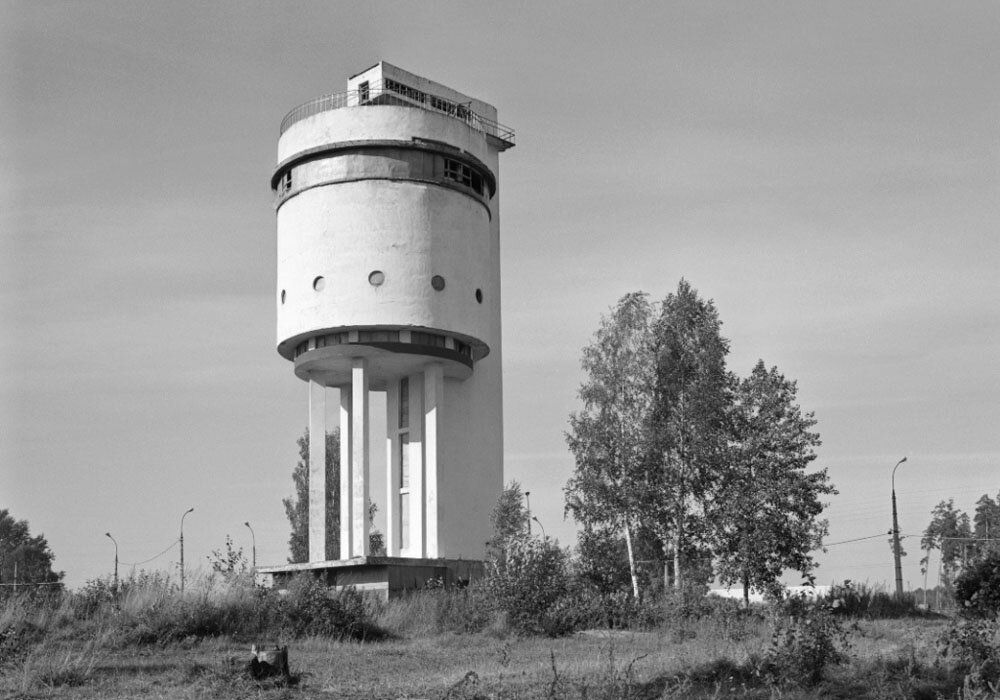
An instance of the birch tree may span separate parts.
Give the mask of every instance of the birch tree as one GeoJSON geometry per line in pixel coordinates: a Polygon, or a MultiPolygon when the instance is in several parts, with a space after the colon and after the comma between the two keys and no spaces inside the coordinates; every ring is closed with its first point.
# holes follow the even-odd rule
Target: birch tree
{"type": "MultiPolygon", "coordinates": [[[[655,355],[655,393],[652,412],[651,464],[645,484],[642,510],[662,543],[665,557],[673,560],[673,586],[679,590],[683,583],[683,554],[688,545],[706,537],[702,515],[705,502],[712,499],[724,455],[726,410],[729,399],[725,359],[729,349],[728,341],[721,336],[721,322],[713,302],[701,299],[687,281],[682,279],[675,293],[668,295],[662,303],[659,317],[653,325],[653,351],[655,355]]],[[[669,586],[668,565],[664,563],[664,585],[669,586]]]]}
{"type": "Polygon", "coordinates": [[[582,366],[588,376],[578,392],[583,404],[582,410],[570,415],[570,429],[565,438],[576,461],[575,472],[565,487],[566,510],[585,526],[620,530],[625,538],[633,596],[639,598],[639,588],[633,540],[637,521],[641,516],[638,486],[642,481],[648,450],[648,431],[654,399],[655,360],[652,351],[651,325],[654,311],[645,294],[637,292],[622,297],[608,315],[604,316],[591,344],[583,350],[582,366]]]}

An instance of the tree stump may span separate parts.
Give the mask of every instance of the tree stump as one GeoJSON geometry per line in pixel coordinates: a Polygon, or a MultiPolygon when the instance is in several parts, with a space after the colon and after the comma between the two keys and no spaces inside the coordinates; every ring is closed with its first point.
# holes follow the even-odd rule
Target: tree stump
{"type": "Polygon", "coordinates": [[[251,648],[252,657],[247,665],[247,672],[254,679],[260,679],[278,676],[288,679],[290,675],[288,661],[288,646],[280,647],[276,644],[253,644],[251,648]]]}

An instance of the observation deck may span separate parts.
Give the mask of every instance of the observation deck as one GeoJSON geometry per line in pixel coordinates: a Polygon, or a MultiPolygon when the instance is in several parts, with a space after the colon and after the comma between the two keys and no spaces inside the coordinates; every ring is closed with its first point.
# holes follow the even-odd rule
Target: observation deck
{"type": "Polygon", "coordinates": [[[483,134],[495,149],[502,151],[515,146],[515,135],[514,130],[476,112],[467,104],[457,102],[414,88],[392,79],[383,79],[362,84],[359,88],[331,94],[312,99],[292,109],[281,121],[279,136],[284,133],[295,123],[317,114],[347,107],[392,106],[411,107],[445,115],[463,122],[473,129],[483,134]]]}

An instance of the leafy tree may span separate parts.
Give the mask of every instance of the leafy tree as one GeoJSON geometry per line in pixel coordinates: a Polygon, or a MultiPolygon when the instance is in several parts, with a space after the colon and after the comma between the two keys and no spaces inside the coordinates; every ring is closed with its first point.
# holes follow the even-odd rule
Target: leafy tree
{"type": "Polygon", "coordinates": [[[248,562],[242,547],[235,547],[231,536],[226,534],[224,550],[213,550],[211,554],[206,557],[210,564],[213,572],[218,573],[227,579],[248,574],[248,562]]]}
{"type": "Polygon", "coordinates": [[[600,595],[606,596],[631,586],[631,574],[626,543],[624,538],[617,529],[600,529],[590,526],[586,526],[578,533],[576,565],[575,572],[579,580],[594,588],[600,595]]]}
{"type": "Polygon", "coordinates": [[[977,550],[985,555],[991,552],[1000,552],[1000,493],[995,500],[985,493],[977,502],[975,512],[973,516],[973,535],[977,540],[977,550]]]}
{"type": "Polygon", "coordinates": [[[525,506],[525,498],[518,481],[512,479],[502,491],[491,514],[491,522],[493,526],[494,536],[489,544],[490,548],[496,552],[502,551],[506,542],[512,539],[526,536],[530,516],[525,506]]]}
{"type": "Polygon", "coordinates": [[[972,535],[971,523],[968,515],[954,507],[954,498],[947,501],[942,501],[933,509],[931,522],[925,530],[921,542],[921,548],[925,551],[925,555],[921,560],[922,570],[926,572],[929,562],[931,549],[940,549],[942,580],[950,591],[953,580],[967,558],[972,535]]]}
{"type": "Polygon", "coordinates": [[[655,360],[653,352],[652,320],[654,311],[645,294],[637,292],[622,297],[608,315],[604,316],[591,344],[583,349],[582,366],[588,376],[578,393],[584,405],[581,411],[570,415],[570,430],[565,436],[576,463],[574,474],[565,487],[566,509],[587,529],[605,531],[612,529],[622,531],[626,545],[633,596],[639,596],[633,541],[635,531],[643,517],[641,493],[649,449],[649,430],[654,398],[655,360]]]}
{"type": "Polygon", "coordinates": [[[16,521],[7,509],[0,509],[0,583],[55,583],[62,580],[64,572],[53,571],[52,564],[55,558],[44,535],[31,536],[28,521],[24,520],[16,521]]]}
{"type": "MultiPolygon", "coordinates": [[[[683,583],[682,569],[684,553],[689,547],[689,542],[705,538],[703,510],[718,485],[726,450],[726,421],[729,402],[729,378],[724,364],[730,345],[721,335],[721,322],[713,302],[702,300],[688,282],[682,279],[675,293],[668,295],[662,303],[660,315],[653,327],[655,362],[655,393],[653,407],[650,476],[645,482],[643,511],[663,544],[665,556],[673,558],[673,585],[679,589],[683,583]]],[[[666,565],[664,571],[665,586],[669,579],[666,565]]]]}
{"type": "MultiPolygon", "coordinates": [[[[292,474],[295,490],[294,496],[282,500],[291,528],[289,543],[290,550],[289,563],[307,562],[309,558],[309,443],[310,437],[308,427],[297,441],[299,449],[299,460],[292,474]]],[[[326,558],[331,561],[339,558],[340,515],[339,510],[339,468],[340,440],[339,429],[326,433],[326,481],[327,485],[326,502],[327,517],[326,528],[326,558]]]]}
{"type": "Polygon", "coordinates": [[[746,379],[733,378],[733,400],[729,410],[731,435],[730,460],[720,491],[709,509],[718,575],[723,583],[742,583],[745,602],[749,604],[749,588],[775,591],[780,589],[780,577],[785,568],[794,568],[810,579],[815,563],[810,552],[821,546],[822,537],[827,534],[827,522],[818,518],[824,507],[820,496],[838,493],[829,483],[826,469],[806,474],[806,468],[817,458],[813,449],[821,444],[813,413],[804,413],[796,402],[797,384],[787,379],[774,367],[767,369],[761,359],[746,379]]]}
{"type": "Polygon", "coordinates": [[[1000,610],[1000,552],[992,551],[962,572],[956,579],[954,595],[962,614],[969,617],[981,617],[995,619],[1000,610]]]}

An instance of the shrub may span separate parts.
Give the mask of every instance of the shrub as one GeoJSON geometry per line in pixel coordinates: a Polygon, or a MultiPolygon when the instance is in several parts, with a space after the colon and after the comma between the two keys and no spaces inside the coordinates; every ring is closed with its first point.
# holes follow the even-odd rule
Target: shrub
{"type": "Polygon", "coordinates": [[[900,598],[884,590],[863,584],[858,585],[849,580],[841,584],[833,586],[826,597],[833,612],[837,615],[869,619],[894,619],[924,615],[925,613],[917,608],[914,597],[908,594],[900,598]]]}
{"type": "Polygon", "coordinates": [[[277,608],[281,626],[293,636],[320,635],[338,639],[373,640],[384,637],[386,633],[373,622],[362,594],[351,588],[334,591],[313,576],[306,574],[295,578],[290,584],[284,597],[279,599],[277,608]]]}
{"type": "Polygon", "coordinates": [[[964,683],[965,697],[1000,697],[1000,615],[991,620],[983,618],[952,623],[937,643],[942,657],[950,658],[960,671],[965,674],[964,683]]]}
{"type": "Polygon", "coordinates": [[[966,617],[993,618],[1000,612],[1000,552],[991,552],[986,557],[967,569],[956,579],[954,595],[961,614],[966,617]]]}
{"type": "Polygon", "coordinates": [[[576,614],[572,605],[560,600],[568,594],[570,579],[566,552],[550,538],[510,538],[501,553],[486,565],[485,585],[493,608],[505,613],[508,624],[518,632],[556,636],[567,633],[573,629],[576,614]]]}
{"type": "Polygon", "coordinates": [[[804,596],[791,596],[775,605],[772,611],[772,637],[763,662],[763,672],[772,682],[779,684],[800,684],[812,687],[819,683],[827,666],[844,662],[848,645],[847,632],[833,614],[833,605],[827,600],[812,600],[804,596]]]}

